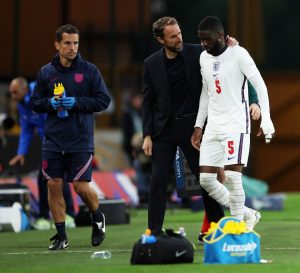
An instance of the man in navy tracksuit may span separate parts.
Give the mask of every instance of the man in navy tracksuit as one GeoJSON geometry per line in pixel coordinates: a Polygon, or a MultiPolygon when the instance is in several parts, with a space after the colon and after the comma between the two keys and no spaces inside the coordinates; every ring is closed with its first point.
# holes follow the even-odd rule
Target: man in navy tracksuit
{"type": "MultiPolygon", "coordinates": [[[[30,98],[33,92],[35,82],[28,83],[24,77],[16,77],[10,82],[9,91],[12,99],[16,100],[20,119],[19,122],[21,130],[19,139],[19,143],[17,153],[9,162],[9,166],[15,166],[19,163],[22,167],[25,162],[25,157],[28,152],[30,144],[36,130],[41,140],[44,138],[44,131],[47,114],[38,114],[30,109],[30,98]]],[[[42,172],[40,172],[38,178],[39,204],[39,213],[37,221],[32,225],[36,229],[50,229],[51,225],[50,220],[49,209],[47,197],[47,185],[43,179],[42,172]]],[[[67,206],[66,211],[69,215],[67,223],[66,221],[67,226],[71,227],[75,225],[73,218],[75,215],[71,193],[68,185],[64,183],[64,196],[67,206]]]]}
{"type": "Polygon", "coordinates": [[[58,53],[50,63],[42,67],[38,74],[36,87],[30,101],[33,110],[40,113],[48,113],[45,129],[45,136],[42,147],[43,173],[48,182],[48,202],[55,224],[57,232],[50,240],[55,241],[49,246],[49,250],[58,250],[68,248],[68,242],[65,230],[65,204],[62,193],[63,177],[65,173],[69,182],[72,182],[75,190],[80,196],[91,212],[93,224],[91,240],[93,247],[101,244],[105,236],[105,218],[99,207],[99,201],[96,193],[88,184],[91,179],[92,170],[91,165],[94,149],[94,112],[104,111],[109,106],[110,98],[104,81],[96,66],[82,59],[78,51],[79,41],[79,32],[77,28],[69,24],[57,28],[55,46],[58,53]]]}

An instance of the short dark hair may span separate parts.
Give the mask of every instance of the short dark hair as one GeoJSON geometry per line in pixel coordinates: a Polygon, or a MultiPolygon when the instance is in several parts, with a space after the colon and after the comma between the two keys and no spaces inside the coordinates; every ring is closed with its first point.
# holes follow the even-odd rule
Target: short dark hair
{"type": "Polygon", "coordinates": [[[65,24],[67,25],[63,25],[59,27],[56,31],[55,35],[56,39],[57,42],[61,42],[63,38],[62,39],[62,35],[63,33],[74,34],[78,34],[79,37],[79,30],[74,26],[70,24],[65,24]]]}
{"type": "Polygon", "coordinates": [[[165,27],[165,26],[170,25],[179,25],[177,21],[174,17],[169,17],[165,16],[167,17],[162,17],[155,21],[152,26],[153,33],[155,38],[163,38],[164,34],[163,32],[165,27]]]}
{"type": "Polygon", "coordinates": [[[208,17],[204,17],[199,24],[198,29],[198,31],[210,30],[213,31],[220,33],[224,33],[224,29],[223,25],[221,21],[218,17],[212,16],[206,16],[208,17]]]}

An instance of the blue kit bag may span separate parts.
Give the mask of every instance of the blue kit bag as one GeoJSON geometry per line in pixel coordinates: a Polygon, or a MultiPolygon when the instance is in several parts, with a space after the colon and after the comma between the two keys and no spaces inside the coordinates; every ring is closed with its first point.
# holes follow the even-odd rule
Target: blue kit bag
{"type": "Polygon", "coordinates": [[[245,222],[233,217],[224,217],[216,224],[212,222],[208,235],[204,237],[204,264],[231,264],[254,263],[260,263],[260,236],[254,231],[249,231],[246,226],[245,222]]]}

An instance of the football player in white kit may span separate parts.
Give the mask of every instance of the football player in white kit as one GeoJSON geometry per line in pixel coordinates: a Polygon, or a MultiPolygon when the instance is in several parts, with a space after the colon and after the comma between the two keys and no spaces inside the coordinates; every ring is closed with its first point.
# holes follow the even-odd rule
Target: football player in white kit
{"type": "Polygon", "coordinates": [[[270,116],[268,93],[266,86],[253,60],[247,51],[239,46],[227,47],[224,35],[224,29],[219,18],[208,16],[201,21],[198,28],[198,35],[205,50],[200,56],[200,63],[203,85],[195,128],[191,140],[192,144],[196,149],[200,149],[200,184],[212,197],[222,205],[230,208],[231,215],[245,221],[251,231],[260,218],[260,213],[245,206],[245,195],[242,183],[242,168],[247,165],[250,145],[250,123],[247,79],[251,82],[257,93],[261,109],[261,122],[259,135],[264,133],[266,143],[269,143],[274,136],[275,131],[270,116]],[[224,167],[225,173],[225,186],[217,181],[217,172],[219,167],[224,167]],[[207,123],[204,134],[202,129],[207,118],[207,123]]]}

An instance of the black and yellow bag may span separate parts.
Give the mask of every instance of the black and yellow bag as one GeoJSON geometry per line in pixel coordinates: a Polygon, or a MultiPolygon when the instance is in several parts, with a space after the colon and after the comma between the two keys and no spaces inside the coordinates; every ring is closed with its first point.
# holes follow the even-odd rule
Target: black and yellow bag
{"type": "Polygon", "coordinates": [[[155,236],[157,242],[151,243],[142,243],[142,240],[140,239],[134,244],[131,257],[131,264],[160,264],[183,263],[192,263],[194,258],[194,247],[190,241],[180,234],[176,233],[172,230],[167,230],[163,233],[155,236]]]}

